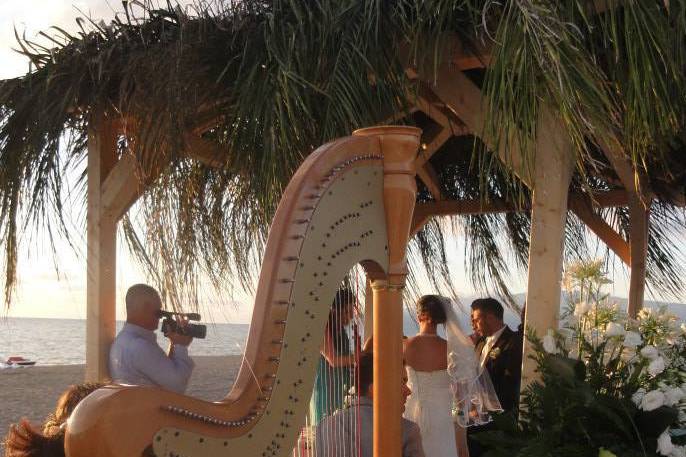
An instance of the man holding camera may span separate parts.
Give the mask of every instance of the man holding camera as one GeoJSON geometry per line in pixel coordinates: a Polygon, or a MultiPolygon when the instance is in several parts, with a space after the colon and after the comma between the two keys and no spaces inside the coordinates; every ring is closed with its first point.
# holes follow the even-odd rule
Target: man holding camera
{"type": "MultiPolygon", "coordinates": [[[[155,334],[161,315],[162,302],[159,293],[151,286],[144,284],[136,284],[128,289],[125,300],[127,316],[126,323],[115,339],[110,351],[109,363],[110,373],[113,381],[121,384],[152,385],[182,394],[186,389],[195,364],[188,354],[188,346],[194,338],[167,328],[165,335],[170,341],[169,351],[165,353],[157,343],[155,334]]],[[[186,322],[181,322],[179,327],[183,328],[186,322]]]]}

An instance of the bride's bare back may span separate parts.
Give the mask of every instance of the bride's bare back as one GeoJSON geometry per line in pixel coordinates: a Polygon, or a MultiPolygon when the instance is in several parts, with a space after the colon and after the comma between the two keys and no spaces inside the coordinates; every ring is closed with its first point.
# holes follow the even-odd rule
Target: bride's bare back
{"type": "Polygon", "coordinates": [[[416,371],[429,372],[447,369],[447,344],[446,340],[436,335],[426,335],[420,334],[406,340],[404,347],[404,355],[406,364],[416,371]]]}

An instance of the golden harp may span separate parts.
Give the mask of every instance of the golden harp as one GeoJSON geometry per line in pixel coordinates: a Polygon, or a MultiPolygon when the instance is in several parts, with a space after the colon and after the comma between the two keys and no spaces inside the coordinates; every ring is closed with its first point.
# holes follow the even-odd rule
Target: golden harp
{"type": "Polygon", "coordinates": [[[416,193],[414,167],[420,131],[410,127],[378,127],[360,131],[322,146],[312,153],[294,175],[283,195],[271,227],[263,262],[244,360],[233,388],[224,400],[209,402],[150,387],[108,386],[93,393],[80,404],[68,422],[65,444],[68,457],[137,457],[152,450],[157,457],[232,455],[264,457],[285,456],[291,453],[306,415],[330,305],[343,277],[355,264],[361,264],[370,279],[404,279],[405,251],[416,193]]]}

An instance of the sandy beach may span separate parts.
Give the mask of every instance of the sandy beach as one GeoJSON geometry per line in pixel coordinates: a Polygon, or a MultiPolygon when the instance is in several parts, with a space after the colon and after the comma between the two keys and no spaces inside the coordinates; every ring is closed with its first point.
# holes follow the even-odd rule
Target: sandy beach
{"type": "MultiPolygon", "coordinates": [[[[36,424],[41,424],[45,417],[52,411],[59,396],[69,385],[83,382],[85,365],[65,365],[63,366],[40,366],[0,370],[0,442],[2,442],[11,423],[15,423],[24,416],[36,424]]],[[[206,400],[218,400],[227,393],[236,377],[240,364],[241,356],[210,357],[195,356],[196,364],[187,394],[206,400]]],[[[0,454],[4,454],[4,450],[0,450],[0,454]]]]}

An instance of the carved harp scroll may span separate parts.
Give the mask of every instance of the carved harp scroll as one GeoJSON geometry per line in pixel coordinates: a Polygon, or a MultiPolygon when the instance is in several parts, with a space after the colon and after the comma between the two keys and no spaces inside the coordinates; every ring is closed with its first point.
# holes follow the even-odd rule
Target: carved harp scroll
{"type": "Polygon", "coordinates": [[[389,239],[387,205],[397,218],[398,202],[384,203],[384,192],[389,197],[385,184],[395,182],[397,173],[413,177],[413,170],[403,168],[402,163],[413,163],[419,143],[420,130],[408,127],[381,127],[327,143],[312,153],[294,175],[283,195],[271,227],[262,267],[244,360],[235,383],[227,397],[218,402],[208,402],[155,388],[113,385],[98,390],[81,402],[69,421],[65,438],[66,452],[69,457],[136,457],[153,452],[158,457],[187,457],[228,455],[266,457],[289,455],[295,445],[299,431],[304,422],[313,386],[320,349],[332,300],[345,274],[359,262],[370,279],[391,279],[404,274],[404,251],[412,215],[410,206],[400,244],[394,236],[389,239]],[[389,254],[401,247],[402,255],[389,254]]]}

